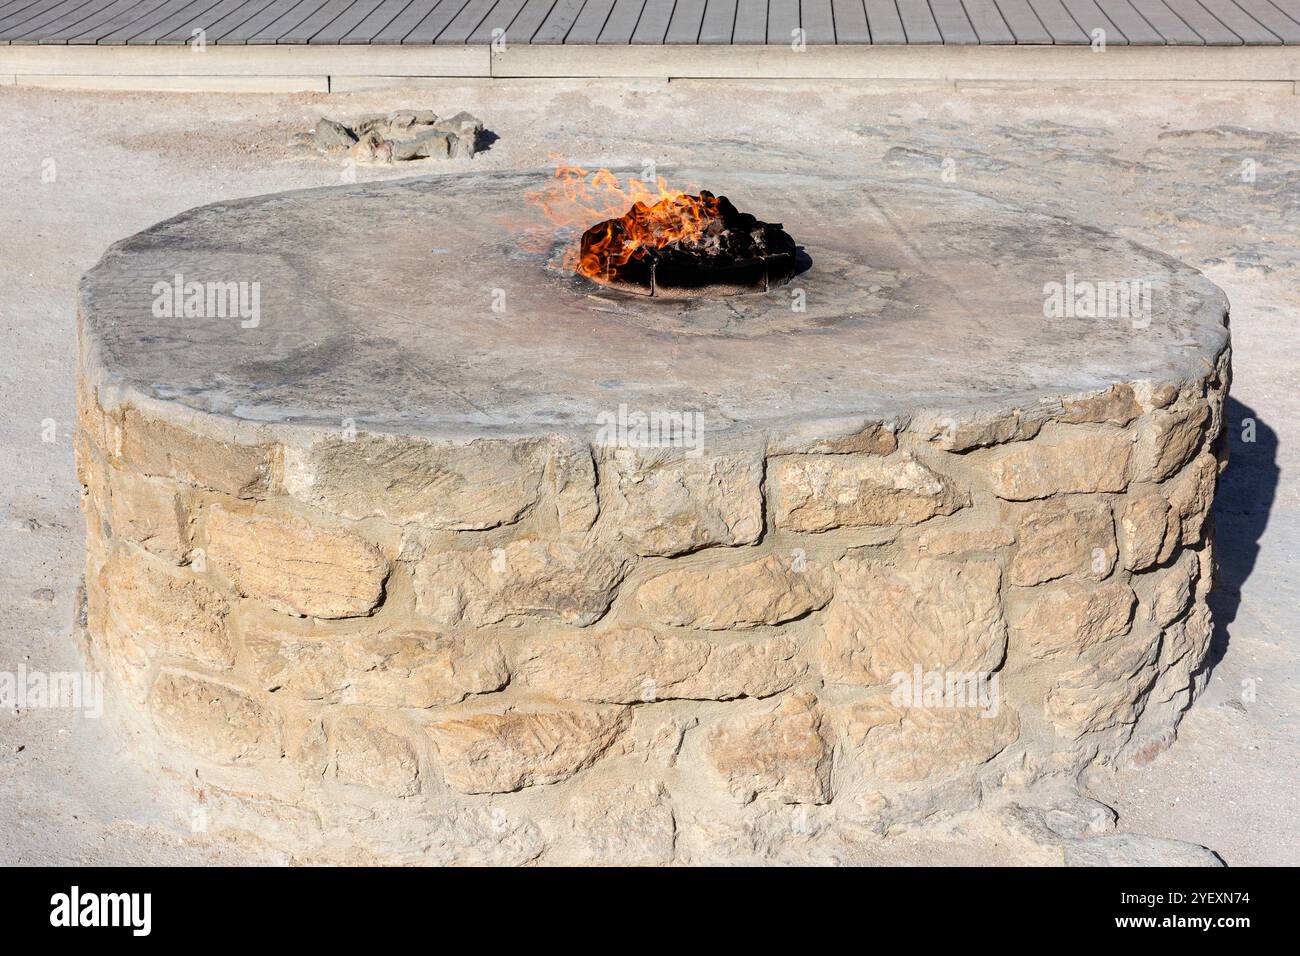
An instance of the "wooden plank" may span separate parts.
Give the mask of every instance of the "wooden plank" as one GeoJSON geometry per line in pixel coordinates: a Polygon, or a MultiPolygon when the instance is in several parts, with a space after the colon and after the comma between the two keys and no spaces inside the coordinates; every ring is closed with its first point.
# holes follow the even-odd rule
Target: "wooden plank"
{"type": "Polygon", "coordinates": [[[629,44],[648,0],[616,0],[603,28],[597,38],[597,42],[604,44],[629,44]]]}
{"type": "Polygon", "coordinates": [[[329,45],[338,43],[380,6],[381,0],[354,0],[342,14],[312,37],[309,42],[313,44],[329,45]]]}
{"type": "Polygon", "coordinates": [[[93,43],[100,45],[119,45],[127,43],[132,36],[159,22],[172,13],[189,5],[193,0],[166,0],[147,12],[140,11],[124,12],[100,30],[81,34],[71,39],[70,43],[82,44],[93,43]]]}
{"type": "Polygon", "coordinates": [[[356,0],[328,0],[319,9],[277,39],[277,43],[290,44],[301,44],[308,43],[312,37],[327,27],[344,12],[356,0]]]}
{"type": "Polygon", "coordinates": [[[247,37],[246,43],[252,45],[275,44],[282,37],[325,5],[328,0],[300,0],[278,17],[264,25],[261,29],[247,37]]]}
{"type": "Polygon", "coordinates": [[[864,0],[864,5],[873,44],[881,45],[892,44],[905,44],[909,41],[895,0],[864,0]]]}
{"type": "MultiPolygon", "coordinates": [[[[710,0],[676,0],[664,39],[664,44],[695,44],[701,42],[702,31],[706,15],[706,9],[710,4],[710,0]]],[[[638,42],[634,35],[634,42],[638,42]]]]}
{"type": "Polygon", "coordinates": [[[74,12],[96,0],[62,0],[62,2],[49,3],[27,9],[0,20],[0,38],[20,37],[49,23],[54,22],[71,12],[74,12]]]}
{"type": "Polygon", "coordinates": [[[510,24],[504,37],[506,44],[515,43],[529,44],[550,12],[557,0],[526,0],[525,5],[510,24]]]}
{"type": "Polygon", "coordinates": [[[369,43],[386,45],[399,44],[436,6],[439,0],[413,0],[396,16],[372,37],[369,43]]]}
{"type": "Polygon", "coordinates": [[[6,18],[12,14],[20,12],[25,9],[40,4],[48,4],[52,0],[0,0],[0,19],[6,18]]]}
{"type": "MultiPolygon", "coordinates": [[[[664,44],[672,18],[680,4],[671,0],[645,0],[640,18],[631,37],[631,44],[664,44]]],[[[703,2],[697,3],[698,15],[702,18],[703,2]]],[[[698,17],[696,23],[695,35],[698,36],[698,17]]]]}
{"type": "Polygon", "coordinates": [[[871,37],[863,0],[832,0],[835,41],[839,44],[870,44],[871,37]]]}
{"type": "Polygon", "coordinates": [[[972,27],[960,0],[930,0],[931,10],[945,44],[978,44],[978,37],[972,27]]]}
{"type": "Polygon", "coordinates": [[[1272,4],[1279,9],[1288,17],[1295,22],[1300,23],[1300,0],[1271,0],[1272,4]]]}
{"type": "Polygon", "coordinates": [[[1081,44],[1086,45],[1091,43],[1090,37],[1082,30],[1059,0],[1027,0],[1044,27],[1050,33],[1055,44],[1081,44]]]}
{"type": "MultiPolygon", "coordinates": [[[[248,4],[242,0],[222,0],[220,2],[192,18],[187,18],[169,33],[156,39],[156,43],[172,45],[191,42],[193,29],[204,29],[204,43],[210,43],[214,41],[213,33],[209,30],[209,25],[215,25],[248,4]]],[[[233,29],[233,24],[224,30],[233,29]]]]}
{"type": "MultiPolygon", "coordinates": [[[[906,37],[906,44],[935,44],[942,43],[943,39],[929,5],[925,0],[896,0],[897,9],[906,37]]],[[[875,34],[874,20],[871,20],[874,38],[875,34]]],[[[869,18],[872,12],[868,9],[869,18]]]]}
{"type": "Polygon", "coordinates": [[[971,24],[981,44],[1014,44],[1017,39],[1009,27],[994,0],[963,0],[963,6],[971,24]]]}
{"type": "MultiPolygon", "coordinates": [[[[169,10],[168,14],[145,28],[134,31],[125,41],[128,45],[156,45],[163,38],[183,27],[192,27],[194,20],[216,4],[216,0],[194,0],[194,1],[169,10]]],[[[186,29],[187,42],[190,35],[186,29]]]]}
{"type": "Polygon", "coordinates": [[[789,46],[797,37],[796,31],[800,28],[800,0],[768,0],[765,36],[768,42],[775,45],[789,46]]]}
{"type": "Polygon", "coordinates": [[[1132,4],[1139,14],[1159,32],[1167,45],[1204,45],[1203,39],[1167,7],[1162,0],[1131,0],[1132,4]]]}
{"type": "MultiPolygon", "coordinates": [[[[501,30],[499,36],[502,43],[508,44],[513,37],[507,32],[528,0],[497,0],[488,13],[468,37],[467,42],[472,44],[491,43],[496,39],[493,35],[494,30],[501,30]]],[[[526,38],[519,41],[526,42],[526,38]]]]}
{"type": "Polygon", "coordinates": [[[611,13],[615,0],[587,0],[564,40],[565,43],[595,43],[611,13]]]}
{"type": "Polygon", "coordinates": [[[25,23],[35,21],[48,16],[55,7],[61,7],[60,14],[68,9],[74,9],[82,0],[77,3],[68,2],[68,0],[35,0],[35,2],[19,5],[5,13],[0,13],[0,31],[7,31],[15,29],[25,23]]]}
{"type": "Polygon", "coordinates": [[[1052,44],[1052,38],[1026,0],[998,0],[999,9],[1018,44],[1052,44]]]}
{"type": "Polygon", "coordinates": [[[153,45],[117,46],[50,47],[30,46],[7,50],[4,66],[19,75],[52,74],[81,78],[134,79],[155,78],[165,90],[170,78],[192,79],[238,77],[253,81],[298,78],[314,86],[317,80],[331,75],[394,82],[394,78],[413,78],[413,87],[434,88],[442,77],[487,77],[492,74],[489,49],[464,46],[427,47],[375,46],[211,46],[201,55],[153,45]]]}
{"type": "Polygon", "coordinates": [[[1240,37],[1244,43],[1255,45],[1278,45],[1282,42],[1279,37],[1262,25],[1232,0],[1201,0],[1203,6],[1222,23],[1240,37]]]}
{"type": "Polygon", "coordinates": [[[1081,29],[1091,38],[1096,30],[1102,30],[1107,45],[1128,45],[1127,36],[1103,13],[1094,0],[1062,0],[1063,4],[1081,29]]]}
{"type": "Polygon", "coordinates": [[[562,44],[584,6],[585,0],[557,0],[549,13],[530,42],[538,44],[562,44]]]}
{"type": "Polygon", "coordinates": [[[469,37],[486,17],[498,0],[469,0],[434,41],[439,44],[454,43],[466,43],[469,37]]]}
{"type": "Polygon", "coordinates": [[[412,31],[400,41],[408,45],[419,45],[432,44],[436,39],[467,4],[470,0],[441,0],[412,31]]]}
{"type": "MultiPolygon", "coordinates": [[[[0,0],[0,22],[11,16],[21,12],[37,3],[45,3],[49,0],[0,0]]],[[[13,85],[15,77],[11,74],[0,78],[0,85],[13,85]]],[[[8,45],[8,41],[0,38],[0,45],[8,45]]]]}
{"type": "Polygon", "coordinates": [[[836,25],[832,8],[832,0],[800,0],[800,24],[804,32],[805,39],[808,44],[831,45],[836,43],[836,25]]]}
{"type": "Polygon", "coordinates": [[[1131,5],[1127,0],[1095,0],[1106,16],[1121,30],[1131,45],[1164,45],[1164,37],[1145,20],[1131,5]]]}
{"type": "Polygon", "coordinates": [[[0,3],[0,21],[6,20],[13,16],[33,7],[42,7],[49,4],[52,0],[11,0],[7,3],[0,3]]]}
{"type": "Polygon", "coordinates": [[[1212,15],[1196,0],[1166,0],[1166,5],[1194,30],[1209,45],[1240,45],[1242,41],[1239,37],[1212,15]]]}
{"type": "Polygon", "coordinates": [[[209,44],[219,42],[243,25],[266,10],[273,5],[274,0],[247,0],[242,5],[212,23],[210,27],[206,28],[206,40],[209,44]]]}
{"type": "MultiPolygon", "coordinates": [[[[1257,21],[1268,29],[1287,45],[1300,44],[1300,22],[1289,16],[1268,0],[1236,0],[1237,4],[1257,21]]],[[[1300,15],[1300,4],[1297,4],[1297,15],[1300,15]]]]}
{"type": "MultiPolygon", "coordinates": [[[[734,26],[737,13],[738,0],[708,0],[698,39],[699,44],[731,44],[734,33],[734,26]]],[[[670,37],[673,29],[670,25],[670,37]]]]}
{"type": "Polygon", "coordinates": [[[391,23],[413,0],[381,0],[378,6],[340,39],[340,44],[366,44],[371,42],[372,38],[391,23]]]}
{"type": "Polygon", "coordinates": [[[144,4],[136,0],[117,0],[111,6],[103,9],[93,17],[52,33],[42,39],[42,42],[76,44],[93,43],[95,39],[119,28],[122,24],[140,18],[160,6],[165,0],[153,0],[144,4]]]}
{"type": "Polygon", "coordinates": [[[762,44],[766,43],[768,12],[768,0],[737,0],[735,22],[731,43],[736,44],[762,44]]]}
{"type": "Polygon", "coordinates": [[[218,40],[218,44],[235,45],[247,45],[251,38],[259,34],[271,24],[279,21],[305,1],[303,0],[273,0],[275,1],[241,23],[230,28],[218,40]]]}
{"type": "Polygon", "coordinates": [[[256,34],[269,24],[278,19],[291,9],[299,0],[272,0],[250,16],[237,23],[224,27],[215,42],[220,45],[247,45],[249,37],[256,34]]]}
{"type": "Polygon", "coordinates": [[[63,42],[54,38],[59,32],[71,29],[74,33],[86,28],[79,25],[87,24],[114,4],[114,0],[90,0],[56,18],[33,28],[29,33],[35,35],[30,37],[26,34],[16,38],[27,42],[56,43],[63,42]]]}
{"type": "Polygon", "coordinates": [[[163,0],[153,0],[143,3],[126,0],[114,0],[106,6],[101,5],[94,14],[61,25],[51,24],[43,33],[40,39],[41,44],[65,44],[84,34],[99,35],[117,27],[109,27],[121,16],[136,17],[148,12],[158,6],[163,0]]]}

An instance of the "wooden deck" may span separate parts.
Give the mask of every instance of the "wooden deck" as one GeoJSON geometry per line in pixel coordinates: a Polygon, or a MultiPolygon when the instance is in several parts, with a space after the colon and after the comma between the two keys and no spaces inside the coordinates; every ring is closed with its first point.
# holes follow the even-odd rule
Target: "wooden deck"
{"type": "Polygon", "coordinates": [[[501,37],[506,44],[659,45],[789,45],[801,39],[809,45],[1088,45],[1099,28],[1107,45],[1271,46],[1300,44],[1300,0],[0,0],[0,45],[178,45],[188,43],[198,29],[207,45],[482,45],[501,37]]]}

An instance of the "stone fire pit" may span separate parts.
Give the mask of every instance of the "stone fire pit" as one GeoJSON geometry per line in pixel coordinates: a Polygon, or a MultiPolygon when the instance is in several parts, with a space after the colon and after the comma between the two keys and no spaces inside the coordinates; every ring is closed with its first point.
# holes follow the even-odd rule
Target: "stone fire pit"
{"type": "Polygon", "coordinates": [[[783,222],[810,261],[787,285],[765,293],[659,302],[599,287],[558,266],[565,237],[530,219],[521,198],[545,177],[501,174],[441,177],[274,195],[194,209],[115,245],[82,283],[79,461],[88,525],[88,654],[110,677],[116,716],[138,750],[219,825],[241,827],[305,860],[684,863],[833,857],[841,841],[972,808],[990,796],[1073,779],[1091,763],[1147,758],[1167,743],[1204,675],[1213,566],[1209,513],[1220,464],[1229,351],[1224,295],[1192,269],[1116,237],[951,189],[808,177],[685,172],[758,216],[783,222]],[[1048,316],[1056,286],[1142,282],[1151,308],[1116,317],[1048,316]],[[962,702],[961,685],[991,692],[962,702]]]}

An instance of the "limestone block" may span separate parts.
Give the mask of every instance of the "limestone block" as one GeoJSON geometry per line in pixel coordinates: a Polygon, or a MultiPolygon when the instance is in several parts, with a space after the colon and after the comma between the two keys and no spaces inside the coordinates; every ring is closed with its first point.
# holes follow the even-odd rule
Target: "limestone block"
{"type": "Polygon", "coordinates": [[[238,689],[176,671],[165,670],[158,675],[150,694],[150,707],[155,726],[164,737],[200,757],[222,764],[240,764],[263,759],[278,758],[282,752],[280,729],[277,716],[265,706],[238,689]]]}
{"type": "Polygon", "coordinates": [[[606,457],[601,468],[602,539],[622,542],[640,555],[674,555],[713,545],[735,546],[757,542],[763,527],[761,484],[764,464],[758,455],[707,455],[691,458],[674,449],[618,449],[606,457]]]}
{"type": "Polygon", "coordinates": [[[814,454],[867,454],[884,456],[892,454],[898,447],[897,435],[892,427],[883,422],[873,421],[864,424],[859,430],[839,437],[823,439],[813,443],[807,450],[814,454]]]}
{"type": "Polygon", "coordinates": [[[128,645],[139,649],[141,659],[159,654],[180,656],[215,669],[225,669],[233,665],[235,654],[226,628],[231,605],[222,595],[197,578],[162,567],[149,558],[118,548],[103,564],[96,577],[98,593],[104,597],[104,626],[114,632],[115,646],[124,649],[128,645]]]}
{"type": "Polygon", "coordinates": [[[1132,498],[1124,504],[1119,521],[1119,539],[1126,569],[1136,571],[1144,570],[1167,559],[1171,555],[1180,535],[1177,515],[1171,519],[1169,501],[1159,492],[1132,498]]]}
{"type": "Polygon", "coordinates": [[[247,635],[245,641],[257,679],[263,688],[303,699],[377,706],[423,708],[460,702],[470,695],[496,691],[507,683],[510,675],[498,642],[487,638],[469,639],[429,632],[399,631],[323,640],[262,633],[247,635]]]}
{"type": "Polygon", "coordinates": [[[1208,605],[1197,605],[1191,613],[1169,625],[1162,634],[1161,667],[1171,671],[1177,671],[1181,676],[1175,679],[1174,683],[1181,681],[1185,687],[1190,674],[1201,667],[1209,650],[1214,630],[1213,618],[1208,605]]]}
{"type": "Polygon", "coordinates": [[[962,453],[978,448],[1031,439],[1037,435],[1043,424],[1042,416],[1016,410],[1008,413],[964,410],[959,416],[943,413],[930,413],[919,416],[909,427],[922,438],[949,452],[962,453]]]}
{"type": "Polygon", "coordinates": [[[775,525],[789,531],[820,532],[835,528],[918,524],[938,514],[952,514],[967,503],[967,499],[951,482],[905,453],[887,457],[868,454],[828,455],[791,455],[774,458],[771,469],[776,498],[775,525]]]}
{"type": "Polygon", "coordinates": [[[1151,684],[1158,645],[1153,635],[1135,634],[1117,638],[1058,675],[1047,692],[1045,713],[1063,735],[1075,738],[1123,725],[1130,725],[1136,720],[1142,693],[1151,684]]]}
{"type": "Polygon", "coordinates": [[[127,540],[174,565],[180,564],[189,549],[188,532],[188,518],[178,487],[164,480],[147,478],[114,469],[107,469],[110,488],[107,516],[113,537],[127,540]]]}
{"type": "Polygon", "coordinates": [[[132,631],[115,623],[108,610],[110,597],[95,575],[86,579],[86,622],[89,654],[97,666],[103,669],[106,676],[114,679],[123,693],[135,704],[141,704],[147,699],[150,679],[150,653],[132,631]]]}
{"type": "Polygon", "coordinates": [[[513,710],[503,714],[478,714],[434,723],[427,728],[436,749],[447,785],[463,793],[501,793],[563,781],[596,762],[613,744],[626,728],[628,717],[625,707],[597,707],[593,708],[546,711],[513,710]]]}
{"type": "Polygon", "coordinates": [[[1021,650],[1035,661],[1062,655],[1073,655],[1126,633],[1129,627],[1136,596],[1128,585],[1116,579],[1094,586],[1072,578],[1039,587],[1018,595],[1009,603],[1008,616],[1012,634],[1012,646],[1021,650]]]}
{"type": "Polygon", "coordinates": [[[628,563],[626,557],[602,548],[585,544],[578,545],[529,537],[514,540],[499,548],[482,548],[469,551],[433,551],[415,561],[414,578],[418,611],[438,625],[484,626],[518,615],[555,620],[578,626],[587,626],[602,617],[609,607],[628,563]]]}
{"type": "Polygon", "coordinates": [[[1210,415],[1210,408],[1202,399],[1186,405],[1151,411],[1148,421],[1142,424],[1136,455],[1135,474],[1136,478],[1158,481],[1164,480],[1180,469],[1200,447],[1210,415]]]}
{"type": "Polygon", "coordinates": [[[868,700],[845,706],[836,718],[842,723],[847,744],[856,760],[871,774],[891,783],[905,783],[969,772],[988,762],[1019,737],[1019,719],[1014,710],[1003,702],[988,710],[971,707],[911,707],[896,705],[886,694],[868,700]]]}
{"type": "Polygon", "coordinates": [[[113,449],[119,466],[145,475],[168,478],[242,498],[263,498],[270,488],[274,471],[275,452],[271,446],[244,444],[210,438],[193,429],[183,428],[151,417],[132,407],[122,412],[118,447],[113,449]]]}
{"type": "Polygon", "coordinates": [[[589,447],[583,446],[552,455],[546,471],[542,501],[538,505],[540,523],[553,525],[560,533],[577,536],[589,530],[597,519],[599,504],[596,488],[596,475],[595,464],[589,447]]]}
{"type": "Polygon", "coordinates": [[[382,599],[390,563],[376,546],[347,531],[314,524],[298,517],[237,513],[216,505],[208,510],[206,525],[209,558],[225,573],[242,595],[262,601],[275,610],[299,616],[342,618],[368,614],[382,599]]]}
{"type": "Polygon", "coordinates": [[[741,803],[749,803],[759,795],[768,795],[783,803],[825,804],[832,799],[831,775],[832,749],[822,733],[823,718],[812,694],[800,693],[788,696],[769,711],[729,719],[714,728],[707,738],[706,751],[709,762],[722,779],[728,791],[741,803]]]}
{"type": "Polygon", "coordinates": [[[333,766],[335,779],[343,783],[362,786],[400,797],[415,794],[420,788],[418,759],[412,745],[405,737],[393,732],[380,720],[365,715],[346,715],[333,720],[329,734],[334,753],[333,766]]]}
{"type": "Polygon", "coordinates": [[[1191,605],[1200,568],[1199,554],[1185,549],[1171,567],[1153,573],[1156,578],[1149,610],[1150,619],[1159,627],[1167,627],[1184,613],[1191,605]]]}
{"type": "Polygon", "coordinates": [[[1016,541],[1014,530],[1008,523],[995,516],[985,515],[974,516],[963,513],[953,519],[929,522],[918,538],[917,549],[922,556],[937,557],[976,552],[994,551],[1013,545],[1016,541]]]}
{"type": "Polygon", "coordinates": [[[1124,491],[1128,484],[1133,436],[1125,431],[1111,427],[1061,426],[1043,431],[1034,441],[1001,446],[987,453],[988,472],[994,493],[1006,500],[1031,500],[1062,494],[1124,491]]]}
{"type": "Polygon", "coordinates": [[[1194,545],[1200,542],[1203,529],[1211,511],[1219,472],[1217,459],[1209,453],[1201,453],[1184,470],[1167,483],[1171,509],[1178,516],[1181,544],[1194,545]]]}
{"type": "Polygon", "coordinates": [[[962,562],[920,559],[913,570],[894,569],[879,561],[846,557],[835,563],[841,586],[825,620],[825,637],[817,655],[826,679],[830,682],[869,685],[887,683],[896,672],[911,672],[914,666],[986,673],[996,670],[1005,656],[1007,633],[999,592],[1001,573],[996,562],[987,560],[962,562]]]}
{"type": "Polygon", "coordinates": [[[1019,521],[1016,534],[1019,544],[1009,570],[1010,583],[1017,586],[1030,586],[1073,574],[1099,580],[1108,576],[1114,568],[1117,558],[1114,524],[1109,506],[1103,502],[1072,503],[1068,499],[1043,504],[1028,513],[1019,521]]]}
{"type": "Polygon", "coordinates": [[[353,520],[379,516],[398,524],[416,523],[429,528],[456,530],[491,528],[513,523],[538,504],[550,462],[567,451],[559,443],[544,439],[514,440],[482,440],[466,443],[435,443],[400,437],[361,435],[350,440],[335,438],[320,441],[306,448],[285,450],[284,481],[286,492],[318,508],[353,520]]]}
{"type": "Polygon", "coordinates": [[[804,558],[773,554],[739,565],[706,570],[667,571],[644,584],[637,593],[638,605],[649,618],[666,625],[694,627],[711,630],[781,624],[822,607],[830,600],[832,589],[829,573],[804,558]]]}
{"type": "Polygon", "coordinates": [[[529,643],[521,655],[518,674],[531,688],[555,697],[627,704],[670,699],[727,700],[743,697],[768,697],[791,687],[806,671],[806,665],[795,659],[797,645],[787,637],[761,641],[716,641],[708,639],[687,639],[633,627],[598,635],[583,634],[564,636],[545,634],[529,643]]]}
{"type": "Polygon", "coordinates": [[[1069,423],[1107,423],[1124,427],[1144,413],[1132,386],[1126,383],[1119,383],[1095,395],[1064,401],[1061,414],[1056,416],[1057,420],[1069,423]]]}

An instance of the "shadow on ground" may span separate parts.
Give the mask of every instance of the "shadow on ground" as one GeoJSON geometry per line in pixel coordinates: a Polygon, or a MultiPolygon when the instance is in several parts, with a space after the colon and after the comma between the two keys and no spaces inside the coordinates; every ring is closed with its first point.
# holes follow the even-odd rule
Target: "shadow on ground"
{"type": "Polygon", "coordinates": [[[1221,661],[1228,648],[1230,627],[1238,614],[1243,584],[1253,571],[1260,552],[1260,540],[1268,522],[1277,491],[1280,469],[1277,463],[1278,440],[1276,432],[1261,420],[1253,409],[1230,397],[1225,408],[1224,426],[1228,442],[1229,464],[1221,477],[1214,505],[1216,559],[1218,564],[1216,586],[1209,598],[1215,625],[1208,663],[1211,668],[1221,661]]]}

